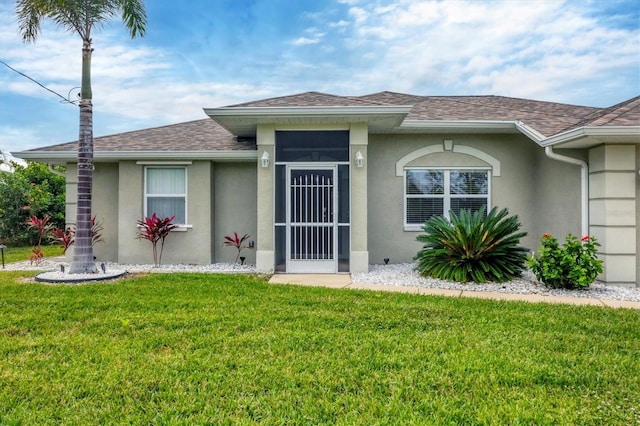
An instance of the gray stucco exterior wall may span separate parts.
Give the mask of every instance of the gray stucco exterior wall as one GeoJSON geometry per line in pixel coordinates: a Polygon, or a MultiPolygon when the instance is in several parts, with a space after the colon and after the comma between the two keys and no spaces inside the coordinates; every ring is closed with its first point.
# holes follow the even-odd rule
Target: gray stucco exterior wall
{"type": "Polygon", "coordinates": [[[111,186],[102,184],[98,185],[94,184],[92,198],[92,209],[97,221],[101,223],[103,227],[103,233],[104,242],[95,244],[94,249],[94,255],[98,259],[109,260],[113,260],[117,259],[118,253],[118,192],[115,188],[119,187],[119,168],[117,163],[102,163],[96,165],[94,173],[94,182],[109,182],[111,186]]]}
{"type": "MultiPolygon", "coordinates": [[[[118,255],[118,210],[119,206],[118,195],[119,169],[117,163],[97,163],[95,167],[93,178],[92,197],[92,213],[103,226],[103,242],[98,243],[93,247],[95,257],[102,261],[117,261],[118,255]]],[[[66,214],[67,226],[75,226],[77,200],[77,164],[68,162],[66,176],[66,214]]],[[[73,246],[67,253],[68,262],[72,259],[73,246]]]]}
{"type": "MultiPolygon", "coordinates": [[[[511,214],[517,214],[528,236],[521,241],[521,245],[537,251],[540,236],[547,231],[563,239],[568,232],[580,235],[580,168],[549,159],[542,148],[522,135],[507,134],[447,135],[428,135],[412,134],[368,135],[367,144],[356,144],[357,149],[365,152],[366,166],[351,172],[366,175],[364,194],[357,193],[358,185],[352,186],[352,209],[365,208],[365,227],[360,230],[353,224],[353,252],[366,253],[369,263],[382,264],[384,258],[390,258],[391,263],[410,262],[420,248],[416,238],[421,231],[406,230],[404,226],[404,178],[396,174],[397,162],[409,154],[428,146],[441,147],[444,140],[451,140],[454,147],[468,147],[485,154],[499,163],[500,173],[490,178],[490,206],[507,207],[511,214]],[[358,196],[365,194],[366,198],[360,202],[358,196]]],[[[264,253],[272,253],[272,190],[260,192],[257,178],[260,173],[271,175],[272,171],[253,162],[213,162],[202,160],[187,163],[187,210],[189,228],[173,232],[166,241],[163,263],[204,264],[215,262],[233,262],[236,251],[223,245],[223,236],[235,233],[251,235],[250,241],[256,241],[255,248],[242,251],[247,263],[256,263],[256,255],[261,243],[258,233],[258,222],[271,218],[262,242],[264,253]]],[[[97,163],[94,178],[94,213],[103,224],[105,241],[96,246],[95,253],[99,260],[127,263],[152,263],[150,242],[136,239],[136,221],[142,218],[144,209],[144,162],[122,161],[118,163],[97,163]]],[[[491,168],[492,164],[479,157],[449,150],[441,151],[409,160],[406,167],[472,167],[491,168]]],[[[75,215],[75,167],[71,163],[68,168],[68,191],[67,214],[71,223],[75,215]]],[[[584,150],[565,150],[563,154],[582,159],[588,157],[584,150]]],[[[272,145],[260,146],[260,153],[268,148],[273,157],[272,145]]]]}
{"type": "MultiPolygon", "coordinates": [[[[540,237],[545,233],[549,233],[557,237],[560,242],[564,241],[566,235],[570,233],[581,238],[581,195],[580,190],[581,184],[580,167],[551,159],[546,156],[543,149],[539,148],[536,151],[536,165],[533,181],[534,194],[533,194],[535,218],[533,230],[535,239],[532,248],[538,249],[540,237]]],[[[563,150],[557,149],[555,153],[585,161],[588,161],[588,152],[579,150],[563,150]]]]}
{"type": "MultiPolygon", "coordinates": [[[[232,262],[235,258],[235,249],[223,247],[223,237],[234,232],[251,234],[251,240],[256,241],[256,214],[257,208],[256,163],[215,163],[208,161],[194,161],[185,165],[187,169],[187,220],[190,227],[173,231],[166,240],[162,263],[191,264],[209,264],[213,262],[232,262]]],[[[114,261],[131,264],[136,263],[147,264],[153,262],[150,242],[136,239],[136,222],[143,218],[144,205],[144,164],[139,164],[135,161],[123,161],[119,163],[95,163],[93,192],[93,213],[103,225],[104,242],[95,245],[94,254],[99,261],[114,261]]],[[[76,180],[75,164],[67,164],[67,203],[66,212],[69,224],[73,224],[75,216],[76,180]]],[[[242,251],[247,263],[255,263],[255,248],[242,251]]]]}
{"type": "MultiPolygon", "coordinates": [[[[211,260],[211,246],[212,230],[209,212],[212,207],[212,197],[210,185],[212,170],[212,164],[208,161],[195,161],[187,166],[187,220],[189,228],[173,231],[166,239],[162,263],[170,263],[209,264],[211,260]]],[[[143,216],[144,190],[143,186],[144,176],[144,165],[131,161],[124,161],[119,163],[119,207],[118,261],[122,263],[153,263],[151,247],[149,241],[136,239],[137,228],[136,224],[143,216]]],[[[94,182],[94,187],[109,183],[94,182]]]]}
{"type": "MultiPolygon", "coordinates": [[[[257,168],[255,163],[215,163],[214,183],[215,181],[213,219],[214,226],[213,241],[213,256],[214,262],[234,262],[237,252],[235,248],[223,246],[224,236],[231,235],[236,232],[241,236],[245,234],[251,235],[249,241],[256,241],[257,225],[257,168]]],[[[255,248],[243,250],[241,255],[246,257],[245,263],[255,264],[255,256],[256,252],[255,248]]]]}
{"type": "MultiPolygon", "coordinates": [[[[500,161],[500,175],[491,177],[490,201],[491,207],[507,207],[510,213],[518,215],[524,231],[528,233],[520,244],[535,251],[538,246],[539,236],[544,232],[552,232],[564,236],[567,232],[580,233],[580,170],[547,158],[544,154],[544,150],[523,136],[508,134],[492,135],[372,135],[369,139],[369,183],[368,188],[369,220],[368,233],[370,260],[371,264],[382,264],[384,258],[390,258],[391,263],[410,262],[420,248],[420,244],[415,239],[421,232],[404,230],[404,188],[403,177],[396,176],[395,167],[398,160],[411,152],[430,145],[441,146],[444,140],[452,140],[453,144],[474,148],[500,161]],[[569,212],[572,207],[575,214],[569,212]]],[[[476,157],[451,151],[445,151],[417,158],[406,166],[441,167],[490,167],[489,163],[476,157]]]]}

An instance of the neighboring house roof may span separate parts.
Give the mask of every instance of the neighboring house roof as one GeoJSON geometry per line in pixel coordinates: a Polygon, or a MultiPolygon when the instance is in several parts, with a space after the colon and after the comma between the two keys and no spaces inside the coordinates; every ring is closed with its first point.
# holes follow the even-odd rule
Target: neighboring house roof
{"type": "Polygon", "coordinates": [[[0,172],[4,172],[13,173],[15,170],[15,164],[23,167],[27,167],[27,162],[20,158],[14,157],[9,151],[4,151],[0,149],[0,172]]]}
{"type": "MultiPolygon", "coordinates": [[[[384,91],[362,96],[339,96],[316,92],[306,92],[289,96],[277,97],[205,110],[211,118],[94,138],[94,155],[97,161],[119,158],[201,158],[256,159],[255,128],[259,122],[289,123],[304,122],[330,123],[367,122],[371,131],[456,131],[471,131],[482,128],[486,131],[499,131],[522,132],[542,145],[570,142],[574,144],[597,131],[600,135],[606,127],[627,140],[640,141],[640,96],[631,99],[608,108],[599,108],[497,96],[421,96],[384,91]]],[[[21,152],[24,158],[37,158],[42,155],[61,160],[77,150],[77,141],[21,152]]]]}

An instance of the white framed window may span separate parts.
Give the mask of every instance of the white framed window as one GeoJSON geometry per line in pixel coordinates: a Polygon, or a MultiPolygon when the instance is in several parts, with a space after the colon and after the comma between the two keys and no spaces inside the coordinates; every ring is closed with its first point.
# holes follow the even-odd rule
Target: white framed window
{"type": "Polygon", "coordinates": [[[490,189],[490,169],[446,169],[424,168],[405,168],[404,191],[405,204],[404,213],[404,224],[405,230],[421,230],[425,221],[436,215],[444,215],[448,220],[450,211],[457,213],[463,209],[479,210],[483,206],[489,211],[490,189]]]}
{"type": "Polygon", "coordinates": [[[144,201],[144,215],[149,218],[153,213],[162,218],[175,216],[173,223],[179,225],[187,225],[187,178],[186,167],[177,166],[155,167],[145,166],[144,201]]]}

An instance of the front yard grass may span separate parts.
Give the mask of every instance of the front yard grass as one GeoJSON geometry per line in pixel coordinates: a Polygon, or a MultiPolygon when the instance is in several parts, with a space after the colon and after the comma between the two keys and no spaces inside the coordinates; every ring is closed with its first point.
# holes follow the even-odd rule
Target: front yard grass
{"type": "MultiPolygon", "coordinates": [[[[29,260],[29,257],[32,252],[32,247],[28,246],[24,246],[22,247],[8,247],[4,249],[5,261],[6,264],[16,262],[29,260]]],[[[59,245],[43,245],[42,248],[45,255],[45,259],[49,257],[59,256],[63,255],[63,247],[59,245]]]]}
{"type": "Polygon", "coordinates": [[[77,286],[51,286],[22,281],[30,272],[1,272],[0,277],[0,424],[76,425],[81,424],[359,424],[480,424],[627,425],[640,423],[640,312],[636,310],[437,297],[349,290],[270,285],[256,275],[148,274],[116,282],[77,286]]]}

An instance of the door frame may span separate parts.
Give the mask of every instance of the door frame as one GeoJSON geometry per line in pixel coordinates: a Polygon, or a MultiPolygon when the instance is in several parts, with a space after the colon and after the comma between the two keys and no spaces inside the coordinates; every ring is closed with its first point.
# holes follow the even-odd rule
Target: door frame
{"type": "Polygon", "coordinates": [[[333,274],[338,272],[338,205],[339,201],[338,192],[338,164],[332,163],[288,163],[286,167],[286,219],[285,228],[286,242],[285,246],[286,256],[286,273],[324,273],[333,274]],[[331,235],[331,259],[322,260],[312,259],[291,259],[292,229],[301,222],[292,222],[291,213],[292,204],[291,194],[292,178],[291,180],[292,171],[300,170],[311,171],[315,170],[322,171],[331,171],[332,177],[332,203],[331,222],[321,222],[332,229],[331,235]]]}

